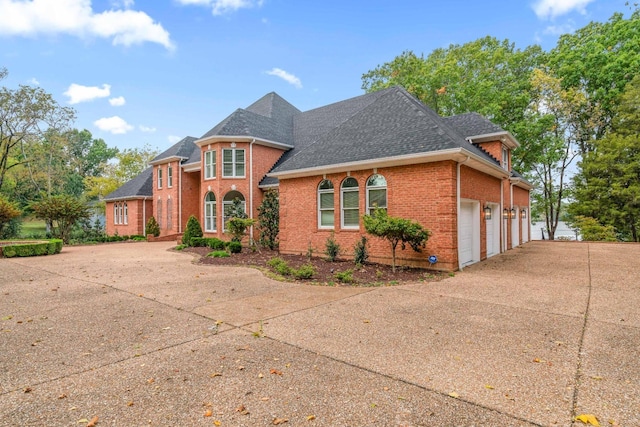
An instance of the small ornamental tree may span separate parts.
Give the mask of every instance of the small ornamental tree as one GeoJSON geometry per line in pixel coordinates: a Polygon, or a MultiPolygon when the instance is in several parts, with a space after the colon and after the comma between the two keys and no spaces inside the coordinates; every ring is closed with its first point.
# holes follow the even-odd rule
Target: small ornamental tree
{"type": "Polygon", "coordinates": [[[279,203],[278,192],[275,190],[270,190],[265,193],[264,199],[258,209],[258,218],[260,229],[260,234],[259,241],[262,247],[266,247],[272,250],[276,249],[278,246],[279,222],[279,203]]]}
{"type": "Polygon", "coordinates": [[[376,209],[372,215],[364,215],[363,222],[367,232],[375,236],[389,241],[392,249],[392,269],[395,274],[396,268],[396,249],[399,243],[404,250],[407,244],[416,252],[421,252],[421,249],[425,247],[430,233],[417,222],[402,218],[392,217],[387,214],[386,210],[382,209],[376,209]]]}
{"type": "Polygon", "coordinates": [[[192,214],[187,221],[186,229],[183,235],[182,239],[182,243],[186,245],[190,245],[190,242],[193,237],[203,237],[203,232],[201,226],[197,218],[192,214]]]}
{"type": "Polygon", "coordinates": [[[3,229],[5,225],[10,223],[13,219],[19,217],[21,214],[21,212],[17,205],[7,200],[2,196],[0,194],[0,234],[2,234],[3,229]]]}
{"type": "Polygon", "coordinates": [[[227,224],[227,232],[232,235],[231,240],[233,242],[241,242],[248,228],[255,224],[255,220],[247,218],[240,218],[234,217],[229,220],[227,224]]]}
{"type": "Polygon", "coordinates": [[[72,227],[78,220],[89,218],[91,215],[89,208],[81,201],[71,196],[65,195],[58,195],[49,197],[37,202],[32,203],[30,206],[37,218],[45,220],[50,227],[54,236],[62,239],[64,243],[68,243],[72,227]]]}
{"type": "Polygon", "coordinates": [[[151,216],[147,222],[146,226],[145,227],[145,231],[146,235],[152,235],[157,238],[160,234],[160,228],[158,223],[154,216],[151,216]]]}

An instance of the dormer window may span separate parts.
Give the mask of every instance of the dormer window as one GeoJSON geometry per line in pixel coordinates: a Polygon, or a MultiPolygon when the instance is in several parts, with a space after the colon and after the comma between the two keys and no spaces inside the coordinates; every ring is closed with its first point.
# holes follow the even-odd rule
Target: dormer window
{"type": "Polygon", "coordinates": [[[509,165],[508,150],[507,148],[503,146],[502,149],[502,166],[505,170],[509,170],[509,165]]]}

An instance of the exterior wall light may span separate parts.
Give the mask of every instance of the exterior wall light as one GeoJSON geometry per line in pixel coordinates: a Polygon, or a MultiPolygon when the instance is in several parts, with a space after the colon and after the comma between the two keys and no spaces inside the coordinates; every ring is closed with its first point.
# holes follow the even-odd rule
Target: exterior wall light
{"type": "Polygon", "coordinates": [[[516,212],[515,208],[511,208],[510,213],[510,217],[511,219],[515,219],[516,217],[516,212]]]}
{"type": "Polygon", "coordinates": [[[503,219],[505,219],[505,220],[509,218],[510,214],[508,209],[506,207],[503,211],[503,219]]]}
{"type": "Polygon", "coordinates": [[[489,206],[485,206],[484,209],[484,216],[485,220],[491,220],[492,218],[492,211],[490,207],[489,206]]]}
{"type": "Polygon", "coordinates": [[[521,212],[521,217],[522,219],[526,219],[527,217],[527,213],[526,209],[523,209],[521,212]]]}

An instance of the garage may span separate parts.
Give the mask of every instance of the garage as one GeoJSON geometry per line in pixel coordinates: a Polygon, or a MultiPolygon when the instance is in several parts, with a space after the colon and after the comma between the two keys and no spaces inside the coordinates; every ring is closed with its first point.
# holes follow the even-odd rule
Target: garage
{"type": "Polygon", "coordinates": [[[480,261],[480,226],[479,203],[474,201],[461,201],[460,205],[458,237],[458,249],[460,264],[461,267],[480,261]]]}

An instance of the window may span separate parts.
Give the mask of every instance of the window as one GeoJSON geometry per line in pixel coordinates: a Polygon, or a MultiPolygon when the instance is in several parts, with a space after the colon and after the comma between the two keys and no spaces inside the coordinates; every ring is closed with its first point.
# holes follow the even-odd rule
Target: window
{"type": "Polygon", "coordinates": [[[370,177],[367,181],[367,212],[370,216],[376,208],[384,209],[386,212],[387,206],[387,183],[385,178],[382,175],[376,174],[370,177]]]}
{"type": "Polygon", "coordinates": [[[205,210],[204,214],[205,222],[205,232],[216,232],[216,200],[214,192],[207,192],[205,199],[205,210]]]}
{"type": "Polygon", "coordinates": [[[246,218],[246,205],[244,196],[240,192],[236,191],[230,191],[224,196],[223,203],[223,230],[226,231],[227,229],[226,225],[229,219],[236,216],[240,215],[244,215],[246,218]],[[234,200],[239,200],[239,208],[240,212],[236,212],[234,206],[234,200]]]}
{"type": "Polygon", "coordinates": [[[168,199],[167,202],[167,218],[166,227],[168,230],[172,229],[172,203],[172,199],[168,199]]]}
{"type": "Polygon", "coordinates": [[[508,151],[506,147],[503,147],[502,150],[502,166],[505,170],[509,170],[508,153],[508,151]]]}
{"type": "Polygon", "coordinates": [[[156,218],[158,225],[159,229],[162,229],[162,200],[158,200],[157,203],[157,218],[156,218]]]}
{"type": "Polygon", "coordinates": [[[124,220],[124,212],[123,203],[120,203],[119,206],[119,224],[123,224],[124,223],[123,218],[124,220]]]}
{"type": "Polygon", "coordinates": [[[223,149],[223,177],[245,177],[245,149],[223,149]]]}
{"type": "Polygon", "coordinates": [[[157,171],[157,186],[160,190],[162,187],[162,170],[160,166],[158,166],[157,171]]]}
{"type": "Polygon", "coordinates": [[[126,201],[123,205],[123,222],[126,226],[128,223],[128,207],[126,201]]]}
{"type": "Polygon", "coordinates": [[[216,151],[206,151],[204,157],[204,175],[205,179],[212,179],[216,177],[216,151]]]}
{"type": "Polygon", "coordinates": [[[171,188],[173,184],[173,180],[172,165],[169,164],[167,168],[167,187],[170,188],[171,188]]]}
{"type": "Polygon", "coordinates": [[[334,228],[334,187],[332,182],[325,179],[319,184],[318,191],[318,224],[319,228],[334,228]]]}
{"type": "Polygon", "coordinates": [[[114,203],[114,213],[113,211],[114,217],[114,224],[119,224],[119,212],[118,203],[114,203]]]}
{"type": "Polygon", "coordinates": [[[348,176],[343,182],[341,186],[342,225],[342,228],[348,228],[357,229],[359,226],[359,194],[358,183],[356,179],[348,176]]]}

